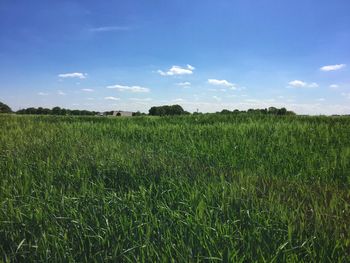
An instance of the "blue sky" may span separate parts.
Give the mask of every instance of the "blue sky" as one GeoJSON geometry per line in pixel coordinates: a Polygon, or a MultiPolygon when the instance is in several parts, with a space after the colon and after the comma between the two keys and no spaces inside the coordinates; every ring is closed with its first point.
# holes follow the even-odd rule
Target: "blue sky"
{"type": "Polygon", "coordinates": [[[0,0],[0,101],[7,103],[15,110],[32,106],[52,107],[57,106],[74,109],[105,110],[138,110],[146,112],[152,105],[179,104],[189,111],[213,112],[223,109],[235,109],[262,108],[271,106],[284,107],[305,114],[350,114],[350,2],[346,0],[253,0],[212,0],[191,1],[179,0],[173,1],[157,0],[100,1],[0,0]]]}

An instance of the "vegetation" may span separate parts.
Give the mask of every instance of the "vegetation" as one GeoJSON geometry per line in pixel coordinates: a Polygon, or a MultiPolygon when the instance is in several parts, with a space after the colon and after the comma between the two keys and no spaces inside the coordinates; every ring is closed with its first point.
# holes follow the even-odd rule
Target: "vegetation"
{"type": "Polygon", "coordinates": [[[149,113],[149,115],[156,116],[176,115],[184,115],[189,114],[188,112],[184,111],[184,109],[179,105],[163,105],[165,106],[160,106],[156,107],[156,106],[150,108],[149,113]]]}
{"type": "Polygon", "coordinates": [[[270,107],[267,109],[250,109],[247,111],[242,111],[238,110],[230,111],[226,109],[223,110],[219,113],[224,114],[237,114],[241,113],[256,114],[260,114],[279,115],[296,115],[293,111],[289,111],[285,108],[281,108],[279,109],[274,107],[270,107]]]}
{"type": "Polygon", "coordinates": [[[92,117],[4,115],[0,116],[0,216],[0,261],[9,262],[95,262],[230,262],[348,262],[350,257],[350,117],[311,117],[252,114],[205,114],[171,117],[98,118],[92,117]]]}
{"type": "MultiPolygon", "coordinates": [[[[29,107],[31,108],[22,109],[17,111],[16,114],[47,115],[71,115],[86,116],[99,115],[100,113],[95,111],[79,110],[71,110],[58,107],[55,107],[51,109],[39,107],[40,108],[29,107]]],[[[250,109],[247,111],[234,110],[232,111],[225,109],[220,112],[217,112],[217,114],[246,114],[244,113],[253,114],[258,114],[281,115],[295,115],[295,113],[284,108],[279,109],[274,107],[270,107],[267,109],[250,109]]],[[[151,107],[149,111],[149,115],[154,116],[161,116],[184,115],[189,115],[190,113],[186,111],[179,105],[166,105],[162,106],[155,106],[151,107]]],[[[139,111],[132,113],[132,116],[145,116],[146,114],[139,111]]],[[[113,111],[107,111],[102,113],[104,116],[113,115],[113,111]]],[[[193,115],[199,114],[203,114],[198,112],[194,112],[193,115]]]]}
{"type": "Polygon", "coordinates": [[[10,113],[12,112],[11,108],[7,105],[1,102],[0,103],[0,113],[10,113]]]}
{"type": "MultiPolygon", "coordinates": [[[[98,112],[85,110],[71,110],[58,107],[55,107],[51,109],[39,107],[40,108],[29,107],[31,108],[22,109],[17,111],[16,113],[19,114],[29,114],[34,115],[32,114],[41,115],[72,115],[89,116],[98,114],[98,112]]],[[[113,113],[112,111],[111,115],[113,113]]]]}

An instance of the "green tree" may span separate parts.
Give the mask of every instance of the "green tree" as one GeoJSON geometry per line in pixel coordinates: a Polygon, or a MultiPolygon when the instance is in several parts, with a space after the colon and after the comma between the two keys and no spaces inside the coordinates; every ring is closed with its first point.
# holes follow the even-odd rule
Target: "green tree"
{"type": "Polygon", "coordinates": [[[165,106],[160,106],[156,107],[156,106],[151,107],[149,111],[149,115],[156,116],[174,115],[178,115],[189,114],[179,105],[163,105],[165,106]]]}
{"type": "Polygon", "coordinates": [[[10,113],[12,112],[11,108],[7,105],[1,102],[0,103],[0,113],[10,113]]]}
{"type": "Polygon", "coordinates": [[[52,114],[55,115],[61,115],[61,108],[59,107],[54,107],[52,110],[52,114]]]}

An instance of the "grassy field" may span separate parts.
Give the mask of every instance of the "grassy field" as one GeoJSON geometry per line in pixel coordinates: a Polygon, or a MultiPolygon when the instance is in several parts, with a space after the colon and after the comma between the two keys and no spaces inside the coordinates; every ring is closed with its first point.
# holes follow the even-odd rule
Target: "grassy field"
{"type": "Polygon", "coordinates": [[[9,262],[55,261],[62,262],[204,262],[350,262],[350,117],[326,117],[215,115],[172,117],[141,117],[125,118],[16,116],[2,115],[0,122],[0,261],[9,262]]]}

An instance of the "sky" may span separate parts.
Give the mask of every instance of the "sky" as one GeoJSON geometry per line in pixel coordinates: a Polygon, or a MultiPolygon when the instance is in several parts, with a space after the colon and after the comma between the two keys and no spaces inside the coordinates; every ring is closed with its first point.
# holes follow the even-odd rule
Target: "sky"
{"type": "Polygon", "coordinates": [[[215,112],[224,109],[236,109],[245,110],[250,108],[283,107],[301,114],[350,114],[350,0],[180,0],[151,0],[100,1],[90,0],[73,1],[63,0],[0,0],[0,100],[15,110],[28,107],[59,107],[101,111],[118,110],[147,112],[152,105],[178,104],[188,111],[215,112]]]}

